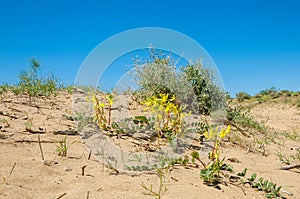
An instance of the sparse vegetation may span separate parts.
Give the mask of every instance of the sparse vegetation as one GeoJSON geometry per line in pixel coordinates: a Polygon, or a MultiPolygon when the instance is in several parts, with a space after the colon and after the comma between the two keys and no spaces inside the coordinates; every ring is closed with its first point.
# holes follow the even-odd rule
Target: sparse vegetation
{"type": "Polygon", "coordinates": [[[249,130],[253,129],[261,133],[266,134],[266,133],[268,129],[266,125],[265,125],[261,122],[257,122],[249,112],[249,110],[245,110],[240,106],[235,107],[233,108],[229,106],[227,108],[227,114],[226,116],[228,121],[233,122],[240,126],[248,129],[249,130]]]}
{"type": "MultiPolygon", "coordinates": [[[[112,119],[113,106],[115,98],[111,94],[95,93],[88,96],[88,101],[94,103],[94,117],[89,117],[82,113],[76,112],[69,115],[63,115],[66,120],[78,122],[78,130],[93,123],[97,123],[97,127],[106,132],[109,136],[125,142],[133,138],[132,133],[141,132],[145,129],[152,133],[156,132],[155,139],[149,139],[147,143],[143,145],[145,151],[150,153],[160,148],[151,148],[151,142],[164,139],[171,143],[186,130],[199,135],[194,141],[201,144],[200,149],[207,140],[213,141],[212,149],[208,153],[208,158],[201,158],[196,145],[189,148],[192,152],[179,158],[170,158],[166,156],[158,157],[160,164],[144,165],[140,156],[133,156],[139,165],[124,166],[126,171],[143,172],[156,172],[158,184],[141,183],[141,187],[146,194],[161,199],[167,191],[166,177],[171,171],[173,167],[181,166],[200,170],[200,177],[207,185],[217,186],[228,183],[232,183],[232,178],[238,179],[238,186],[250,185],[254,189],[264,192],[266,198],[279,198],[283,197],[281,188],[274,183],[262,178],[256,179],[256,173],[252,174],[250,178],[246,178],[247,168],[236,174],[233,170],[233,166],[224,162],[227,160],[222,156],[220,147],[232,144],[223,141],[231,141],[235,144],[248,146],[247,153],[253,152],[251,147],[256,147],[264,155],[268,155],[267,147],[274,143],[279,144],[279,138],[285,138],[281,142],[287,141],[299,142],[299,129],[279,131],[268,127],[264,121],[259,121],[251,113],[249,107],[254,106],[260,103],[280,101],[283,105],[291,105],[293,109],[300,108],[299,93],[286,90],[280,91],[275,88],[266,89],[253,96],[243,92],[237,93],[235,99],[230,99],[236,103],[227,107],[227,129],[213,128],[209,120],[209,116],[213,109],[213,100],[223,103],[223,93],[213,82],[213,72],[204,68],[200,62],[195,64],[184,66],[178,71],[175,66],[171,55],[157,54],[153,55],[146,65],[136,65],[135,71],[141,88],[134,94],[140,103],[139,106],[143,104],[154,117],[147,117],[143,114],[123,119],[117,122],[112,119]],[[179,87],[188,81],[189,87],[196,97],[196,102],[200,113],[208,118],[187,125],[185,119],[192,112],[185,102],[189,97],[183,95],[186,91],[179,87]],[[158,79],[158,84],[148,83],[153,75],[158,79]],[[161,84],[161,80],[171,80],[166,83],[161,84]],[[159,74],[157,74],[157,70],[161,70],[159,74]]],[[[43,96],[56,95],[59,89],[65,89],[69,94],[73,93],[74,86],[58,87],[57,82],[53,76],[43,77],[39,76],[40,64],[33,59],[29,70],[21,73],[19,82],[16,86],[4,85],[0,86],[0,95],[10,91],[17,95],[28,96],[30,105],[38,97],[43,96]]],[[[20,125],[29,130],[33,128],[33,117],[24,114],[11,106],[5,105],[5,111],[11,109],[20,115],[15,116],[8,114],[1,110],[0,127],[1,133],[0,137],[7,138],[6,129],[10,128],[12,122],[15,118],[24,120],[20,125]]],[[[292,164],[300,162],[300,148],[290,147],[288,153],[280,151],[276,154],[279,161],[285,164],[292,164]]],[[[58,156],[67,157],[69,148],[66,135],[56,143],[56,152],[58,156]]],[[[108,166],[116,175],[121,173],[116,168],[117,160],[114,164],[110,162],[108,166]]],[[[17,140],[21,142],[32,142],[29,140],[17,140]]],[[[85,91],[92,91],[88,87],[85,91]]],[[[34,131],[24,132],[30,134],[34,131]]],[[[35,114],[39,114],[39,108],[35,114]]],[[[20,106],[25,105],[20,102],[20,106]]]]}
{"type": "Polygon", "coordinates": [[[19,82],[17,86],[17,87],[12,88],[16,94],[23,93],[27,95],[30,103],[32,102],[32,98],[39,96],[45,96],[54,95],[58,92],[57,80],[51,75],[43,77],[39,76],[40,67],[40,63],[36,60],[35,59],[31,59],[31,68],[27,71],[22,71],[19,76],[20,81],[19,82]]]}
{"type": "Polygon", "coordinates": [[[62,157],[66,157],[67,155],[68,150],[67,143],[67,136],[63,136],[65,137],[59,141],[58,140],[58,145],[56,149],[57,154],[62,157]]]}
{"type": "MultiPolygon", "coordinates": [[[[270,198],[285,198],[280,192],[280,191],[282,187],[281,186],[277,186],[277,184],[267,180],[265,180],[261,177],[257,180],[256,181],[257,175],[256,173],[253,173],[250,178],[248,178],[241,181],[245,184],[250,184],[252,188],[254,188],[265,193],[265,197],[270,198]]],[[[242,171],[245,172],[240,176],[245,176],[247,170],[242,171]]]]}
{"type": "Polygon", "coordinates": [[[157,169],[157,173],[159,181],[158,184],[158,190],[156,192],[153,188],[153,186],[151,183],[148,187],[146,184],[142,183],[141,186],[146,192],[143,193],[143,194],[156,197],[157,199],[161,199],[163,195],[167,190],[167,188],[165,182],[166,172],[164,168],[159,168],[161,169],[157,169]]]}
{"type": "Polygon", "coordinates": [[[239,102],[243,102],[243,101],[251,98],[251,97],[248,93],[244,92],[240,92],[236,94],[236,98],[238,101],[239,102]]]}

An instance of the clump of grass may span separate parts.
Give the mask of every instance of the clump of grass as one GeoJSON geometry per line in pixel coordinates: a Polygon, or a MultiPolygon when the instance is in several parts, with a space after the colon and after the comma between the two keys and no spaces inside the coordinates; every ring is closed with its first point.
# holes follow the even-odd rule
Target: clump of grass
{"type": "Polygon", "coordinates": [[[43,96],[56,95],[58,90],[57,80],[51,75],[46,76],[44,77],[40,77],[39,74],[40,68],[40,64],[37,60],[33,59],[31,59],[31,65],[30,69],[26,71],[22,71],[19,75],[19,82],[17,86],[12,89],[15,94],[19,94],[23,93],[27,95],[31,104],[32,100],[32,99],[38,96],[43,96]]]}
{"type": "Polygon", "coordinates": [[[300,149],[297,149],[296,152],[292,153],[294,154],[288,155],[283,154],[280,152],[277,153],[277,157],[279,158],[280,162],[284,163],[288,165],[292,163],[294,161],[300,161],[300,149]]]}
{"type": "Polygon", "coordinates": [[[280,134],[289,139],[295,141],[299,140],[300,135],[299,135],[298,131],[299,131],[296,127],[294,130],[290,131],[283,131],[279,132],[280,134]]]}
{"type": "Polygon", "coordinates": [[[251,98],[251,95],[247,94],[249,93],[243,92],[238,92],[240,93],[236,93],[236,98],[238,101],[239,102],[243,102],[243,101],[251,98]]]}
{"type": "Polygon", "coordinates": [[[2,84],[4,85],[0,85],[0,95],[10,90],[11,88],[12,87],[7,84],[2,84]]]}
{"type": "Polygon", "coordinates": [[[56,151],[58,155],[62,157],[66,157],[67,155],[68,150],[67,143],[67,137],[66,135],[63,139],[58,142],[59,145],[57,146],[56,151]]]}
{"type": "Polygon", "coordinates": [[[296,105],[299,109],[300,107],[300,99],[298,99],[296,103],[296,105]]]}

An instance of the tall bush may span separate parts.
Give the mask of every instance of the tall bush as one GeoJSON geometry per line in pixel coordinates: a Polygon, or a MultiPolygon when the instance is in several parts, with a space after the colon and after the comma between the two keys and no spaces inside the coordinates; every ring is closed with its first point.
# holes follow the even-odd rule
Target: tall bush
{"type": "Polygon", "coordinates": [[[136,92],[138,97],[144,99],[148,96],[159,96],[159,94],[169,94],[169,96],[176,95],[176,99],[178,99],[178,103],[193,107],[187,107],[187,110],[193,110],[208,115],[215,109],[219,108],[225,104],[225,93],[216,85],[215,80],[214,71],[208,68],[204,68],[200,61],[193,64],[189,64],[185,66],[181,66],[178,70],[174,62],[171,55],[167,55],[163,53],[152,50],[150,54],[150,57],[146,62],[136,61],[134,65],[133,74],[137,83],[141,88],[136,92]]]}

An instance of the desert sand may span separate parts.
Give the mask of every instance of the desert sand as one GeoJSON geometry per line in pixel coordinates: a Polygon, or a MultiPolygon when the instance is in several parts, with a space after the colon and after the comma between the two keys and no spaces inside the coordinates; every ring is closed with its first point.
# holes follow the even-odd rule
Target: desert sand
{"type": "MultiPolygon", "coordinates": [[[[143,194],[147,192],[141,187],[142,182],[147,185],[153,184],[153,189],[158,190],[158,176],[154,173],[146,172],[137,174],[119,173],[103,165],[97,156],[93,152],[89,158],[90,152],[77,130],[77,123],[66,116],[73,115],[73,108],[72,95],[65,91],[60,91],[57,96],[35,98],[30,105],[26,96],[16,96],[12,93],[5,93],[0,96],[0,116],[1,122],[0,143],[0,173],[1,177],[0,190],[0,198],[61,198],[66,199],[85,198],[105,198],[109,199],[126,198],[156,198],[143,194]],[[67,140],[67,157],[58,156],[56,151],[59,141],[65,137],[64,133],[68,133],[67,140]],[[39,135],[44,159],[43,161],[38,140],[39,135]],[[84,175],[81,174],[84,166],[84,175]]],[[[221,156],[225,158],[226,163],[232,164],[235,172],[241,172],[244,168],[248,169],[247,175],[254,173],[281,186],[287,198],[300,198],[300,169],[282,170],[278,169],[287,165],[278,158],[278,153],[288,156],[297,152],[300,146],[299,137],[294,139],[282,136],[278,136],[278,142],[283,144],[267,143],[262,143],[260,147],[264,150],[264,154],[255,149],[256,145],[249,149],[230,142],[223,142],[221,146],[221,156]],[[236,160],[232,162],[227,159],[236,160]]],[[[256,190],[246,185],[229,183],[221,183],[219,189],[205,185],[200,177],[200,168],[190,168],[177,165],[173,167],[170,174],[165,177],[166,191],[161,198],[187,198],[191,199],[208,198],[265,198],[264,193],[256,190]]],[[[285,131],[300,136],[300,108],[292,104],[281,102],[255,104],[250,110],[258,121],[265,120],[267,125],[275,132],[285,131]]],[[[290,164],[299,164],[296,159],[290,164]]],[[[244,135],[240,135],[242,140],[244,135]]],[[[134,143],[130,143],[133,147],[134,143]]]]}

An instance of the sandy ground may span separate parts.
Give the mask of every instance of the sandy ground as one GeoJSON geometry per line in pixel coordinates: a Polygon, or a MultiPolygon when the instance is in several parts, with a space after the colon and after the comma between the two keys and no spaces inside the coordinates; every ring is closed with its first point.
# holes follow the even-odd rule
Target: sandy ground
{"type": "MultiPolygon", "coordinates": [[[[79,135],[68,135],[67,140],[68,152],[67,157],[61,157],[57,155],[56,150],[59,140],[63,139],[65,135],[57,135],[57,132],[76,132],[77,127],[75,122],[67,119],[65,115],[72,115],[72,96],[66,92],[61,92],[55,97],[34,99],[33,105],[29,105],[27,97],[22,96],[17,97],[10,93],[2,94],[0,108],[1,129],[0,140],[0,173],[1,177],[0,188],[0,198],[79,198],[156,198],[142,194],[146,191],[141,187],[142,182],[147,185],[153,184],[153,189],[158,190],[158,176],[150,173],[142,173],[137,175],[121,174],[116,174],[110,169],[104,166],[94,154],[89,160],[89,151],[79,135]],[[42,158],[38,142],[39,135],[45,161],[42,158]],[[84,176],[82,172],[82,166],[86,166],[84,176]],[[33,132],[28,131],[29,127],[33,132]]],[[[250,152],[239,146],[228,143],[222,143],[221,155],[226,158],[226,162],[232,164],[235,171],[239,172],[246,168],[248,169],[248,176],[253,172],[262,177],[283,186],[283,189],[294,195],[284,194],[288,198],[300,198],[300,169],[281,170],[277,169],[286,165],[280,161],[277,154],[281,153],[287,155],[293,154],[300,147],[299,138],[294,140],[286,137],[279,137],[284,141],[284,145],[269,143],[264,146],[268,156],[250,152]],[[236,158],[238,162],[229,162],[227,158],[236,158]]],[[[220,184],[220,190],[213,187],[204,185],[199,175],[200,170],[196,168],[187,168],[180,166],[175,166],[165,180],[167,190],[161,198],[250,198],[265,198],[264,194],[247,186],[228,184],[220,184]]],[[[284,130],[288,132],[299,133],[300,119],[300,109],[287,104],[269,104],[256,105],[251,112],[259,119],[268,118],[267,123],[275,132],[284,130]]]]}

